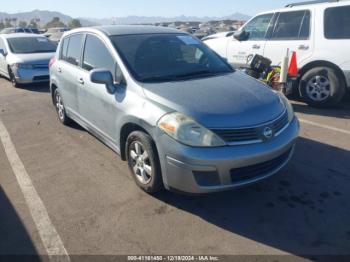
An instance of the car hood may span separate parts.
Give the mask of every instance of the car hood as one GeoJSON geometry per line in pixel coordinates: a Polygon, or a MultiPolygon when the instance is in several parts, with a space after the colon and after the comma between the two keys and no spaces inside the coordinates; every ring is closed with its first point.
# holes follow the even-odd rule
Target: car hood
{"type": "Polygon", "coordinates": [[[210,128],[225,128],[246,127],[263,123],[275,119],[285,110],[285,106],[277,94],[270,90],[267,86],[252,78],[238,71],[230,74],[214,77],[174,82],[143,84],[144,91],[147,98],[166,107],[171,111],[177,111],[185,114],[191,117],[204,126],[210,128]]]}
{"type": "Polygon", "coordinates": [[[48,63],[51,58],[55,56],[55,53],[37,53],[33,54],[10,54],[12,55],[8,57],[8,63],[12,64],[15,63],[20,63],[39,64],[43,64],[48,63]]]}

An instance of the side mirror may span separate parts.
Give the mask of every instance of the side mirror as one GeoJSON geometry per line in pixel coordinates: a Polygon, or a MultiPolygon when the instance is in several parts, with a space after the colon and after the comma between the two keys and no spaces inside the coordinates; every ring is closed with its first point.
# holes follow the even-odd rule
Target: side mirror
{"type": "Polygon", "coordinates": [[[106,87],[108,93],[113,94],[115,93],[116,89],[116,88],[114,84],[113,76],[111,72],[105,69],[95,69],[90,72],[90,78],[91,82],[98,84],[104,84],[106,87]]]}
{"type": "Polygon", "coordinates": [[[239,31],[235,32],[233,36],[236,40],[240,41],[244,41],[248,40],[249,34],[250,33],[248,33],[244,30],[239,31]]]}
{"type": "Polygon", "coordinates": [[[0,49],[0,54],[5,57],[6,57],[7,54],[4,49],[0,49]]]}

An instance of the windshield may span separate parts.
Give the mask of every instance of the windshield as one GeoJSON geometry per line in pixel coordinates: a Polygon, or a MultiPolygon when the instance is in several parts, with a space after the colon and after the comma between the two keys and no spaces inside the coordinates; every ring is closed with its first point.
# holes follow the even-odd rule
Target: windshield
{"type": "Polygon", "coordinates": [[[144,82],[157,82],[174,81],[202,77],[214,76],[219,74],[223,74],[233,72],[233,69],[221,58],[196,38],[185,34],[145,34],[141,35],[128,35],[112,36],[111,39],[132,75],[139,81],[144,82]]]}
{"type": "Polygon", "coordinates": [[[14,53],[18,54],[37,53],[44,53],[55,52],[56,50],[56,45],[55,45],[45,37],[18,37],[14,38],[10,38],[8,39],[8,43],[13,54],[14,53]]]}

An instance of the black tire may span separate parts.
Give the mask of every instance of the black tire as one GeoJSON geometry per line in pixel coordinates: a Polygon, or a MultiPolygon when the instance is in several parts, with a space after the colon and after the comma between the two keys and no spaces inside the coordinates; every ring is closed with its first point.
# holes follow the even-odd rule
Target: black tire
{"type": "Polygon", "coordinates": [[[15,77],[11,69],[9,68],[8,70],[9,78],[13,87],[17,88],[21,86],[20,85],[19,82],[18,84],[15,77]]]}
{"type": "Polygon", "coordinates": [[[63,124],[65,125],[69,125],[72,121],[66,114],[65,108],[64,105],[63,100],[57,88],[56,90],[55,88],[54,93],[54,103],[59,121],[63,124]]]}
{"type": "Polygon", "coordinates": [[[130,134],[127,139],[126,144],[126,154],[129,168],[132,175],[136,183],[141,189],[150,194],[154,194],[158,192],[163,190],[163,183],[159,159],[155,145],[151,137],[143,132],[139,131],[135,131],[130,134]],[[141,146],[140,151],[141,152],[137,152],[136,145],[141,146]],[[144,170],[144,176],[141,175],[144,170]],[[147,155],[147,157],[143,158],[144,155],[147,155]],[[149,166],[152,170],[150,172],[149,166]],[[148,170],[148,173],[145,171],[148,170]]]}
{"type": "Polygon", "coordinates": [[[346,90],[345,83],[341,74],[341,73],[334,69],[329,67],[316,67],[311,69],[304,74],[301,79],[299,88],[300,94],[304,101],[309,105],[314,107],[323,108],[331,107],[336,105],[345,96],[346,90]]]}

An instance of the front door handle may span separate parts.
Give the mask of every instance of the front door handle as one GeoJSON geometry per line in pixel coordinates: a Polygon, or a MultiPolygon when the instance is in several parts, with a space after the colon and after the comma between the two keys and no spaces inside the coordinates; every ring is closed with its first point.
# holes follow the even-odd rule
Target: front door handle
{"type": "Polygon", "coordinates": [[[84,81],[83,78],[79,78],[78,80],[79,84],[84,85],[84,81]]]}
{"type": "Polygon", "coordinates": [[[305,45],[301,45],[297,48],[299,48],[299,50],[308,50],[309,48],[309,46],[305,45]]]}
{"type": "Polygon", "coordinates": [[[256,44],[255,45],[254,44],[252,48],[255,49],[260,49],[260,45],[256,44]]]}
{"type": "Polygon", "coordinates": [[[57,73],[62,73],[62,70],[59,66],[57,70],[59,72],[57,73]]]}

